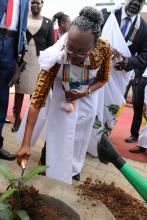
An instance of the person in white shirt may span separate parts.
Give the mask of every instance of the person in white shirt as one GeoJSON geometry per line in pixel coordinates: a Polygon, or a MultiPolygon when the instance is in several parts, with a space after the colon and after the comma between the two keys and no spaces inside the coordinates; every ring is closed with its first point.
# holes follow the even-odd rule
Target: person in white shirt
{"type": "MultiPolygon", "coordinates": [[[[142,77],[143,72],[144,73],[147,63],[147,24],[145,21],[139,14],[143,7],[145,3],[145,0],[126,0],[124,6],[119,9],[117,9],[114,13],[119,25],[121,31],[131,53],[131,57],[127,57],[122,54],[118,51],[114,50],[113,54],[117,57],[121,57],[121,60],[117,61],[115,66],[114,66],[116,70],[122,71],[123,70],[127,71],[134,70],[135,72],[135,81],[134,90],[136,91],[133,95],[133,101],[134,115],[131,128],[131,135],[127,138],[124,140],[128,143],[131,143],[137,141],[139,134],[139,129],[141,124],[143,104],[143,99],[140,99],[140,103],[138,106],[137,98],[138,92],[137,92],[138,83],[142,77]]],[[[110,14],[107,10],[103,10],[103,13],[105,21],[107,20],[110,14]]]]}

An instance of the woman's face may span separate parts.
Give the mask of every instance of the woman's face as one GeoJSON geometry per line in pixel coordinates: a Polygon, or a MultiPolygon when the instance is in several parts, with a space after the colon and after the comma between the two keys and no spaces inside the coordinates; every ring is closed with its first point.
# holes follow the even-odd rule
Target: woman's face
{"type": "Polygon", "coordinates": [[[94,38],[93,34],[89,31],[82,31],[77,28],[78,27],[73,26],[69,29],[66,45],[67,56],[72,64],[75,65],[79,65],[84,63],[86,59],[95,47],[94,38]]]}
{"type": "Polygon", "coordinates": [[[30,8],[33,15],[39,15],[41,11],[43,4],[41,0],[31,0],[30,4],[30,8]]]}
{"type": "Polygon", "coordinates": [[[71,19],[69,18],[68,18],[64,21],[62,21],[59,28],[61,29],[62,33],[66,33],[69,29],[71,23],[71,19]]]}
{"type": "Polygon", "coordinates": [[[130,17],[137,15],[141,10],[145,2],[144,0],[126,0],[125,6],[125,10],[126,14],[130,17]]]}

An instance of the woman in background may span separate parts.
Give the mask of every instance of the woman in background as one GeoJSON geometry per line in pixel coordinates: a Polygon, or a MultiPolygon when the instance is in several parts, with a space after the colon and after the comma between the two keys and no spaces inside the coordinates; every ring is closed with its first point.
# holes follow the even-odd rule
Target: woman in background
{"type": "Polygon", "coordinates": [[[67,32],[71,23],[71,21],[70,17],[62,12],[59,12],[55,14],[52,19],[52,20],[55,25],[56,19],[58,24],[58,29],[54,29],[54,36],[55,42],[64,34],[67,32]]]}
{"type": "Polygon", "coordinates": [[[27,30],[26,35],[28,47],[28,50],[25,56],[26,64],[26,68],[20,75],[20,79],[18,84],[16,84],[15,89],[15,102],[14,104],[15,108],[14,110],[15,120],[14,124],[12,128],[12,132],[16,132],[18,130],[21,120],[20,115],[23,101],[24,97],[24,94],[29,94],[31,95],[34,89],[36,81],[37,74],[40,70],[38,62],[38,57],[40,53],[40,51],[44,50],[50,46],[53,45],[54,41],[54,33],[53,24],[51,20],[45,17],[41,16],[41,10],[43,5],[43,1],[41,0],[31,0],[30,3],[30,12],[28,20],[27,30]]]}

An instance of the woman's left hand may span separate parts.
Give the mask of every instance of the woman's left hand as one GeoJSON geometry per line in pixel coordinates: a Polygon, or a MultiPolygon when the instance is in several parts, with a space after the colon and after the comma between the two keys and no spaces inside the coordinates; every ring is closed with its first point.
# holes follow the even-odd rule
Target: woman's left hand
{"type": "Polygon", "coordinates": [[[88,95],[88,91],[86,90],[82,92],[80,92],[73,90],[67,90],[69,91],[65,91],[65,95],[67,103],[68,102],[70,102],[83,97],[88,95]]]}

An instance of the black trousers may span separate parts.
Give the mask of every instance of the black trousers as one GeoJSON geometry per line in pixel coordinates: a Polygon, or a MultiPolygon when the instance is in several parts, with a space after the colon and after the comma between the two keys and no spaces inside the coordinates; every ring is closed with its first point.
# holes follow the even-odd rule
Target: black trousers
{"type": "Polygon", "coordinates": [[[142,121],[143,108],[144,102],[144,93],[145,87],[147,84],[147,77],[141,77],[143,78],[138,78],[134,79],[133,94],[133,108],[134,112],[131,128],[131,135],[138,137],[139,135],[139,131],[142,121]]]}
{"type": "Polygon", "coordinates": [[[0,33],[0,147],[2,147],[3,139],[2,135],[2,131],[4,126],[5,119],[7,114],[8,105],[9,97],[9,87],[8,85],[14,73],[16,65],[17,51],[17,38],[13,37],[6,36],[0,33]]]}
{"type": "Polygon", "coordinates": [[[45,142],[41,152],[40,163],[42,165],[46,165],[46,142],[45,142]]]}
{"type": "Polygon", "coordinates": [[[127,99],[128,93],[131,87],[132,87],[132,91],[133,89],[134,83],[134,79],[130,79],[130,80],[126,88],[124,96],[125,100],[127,99]]]}

